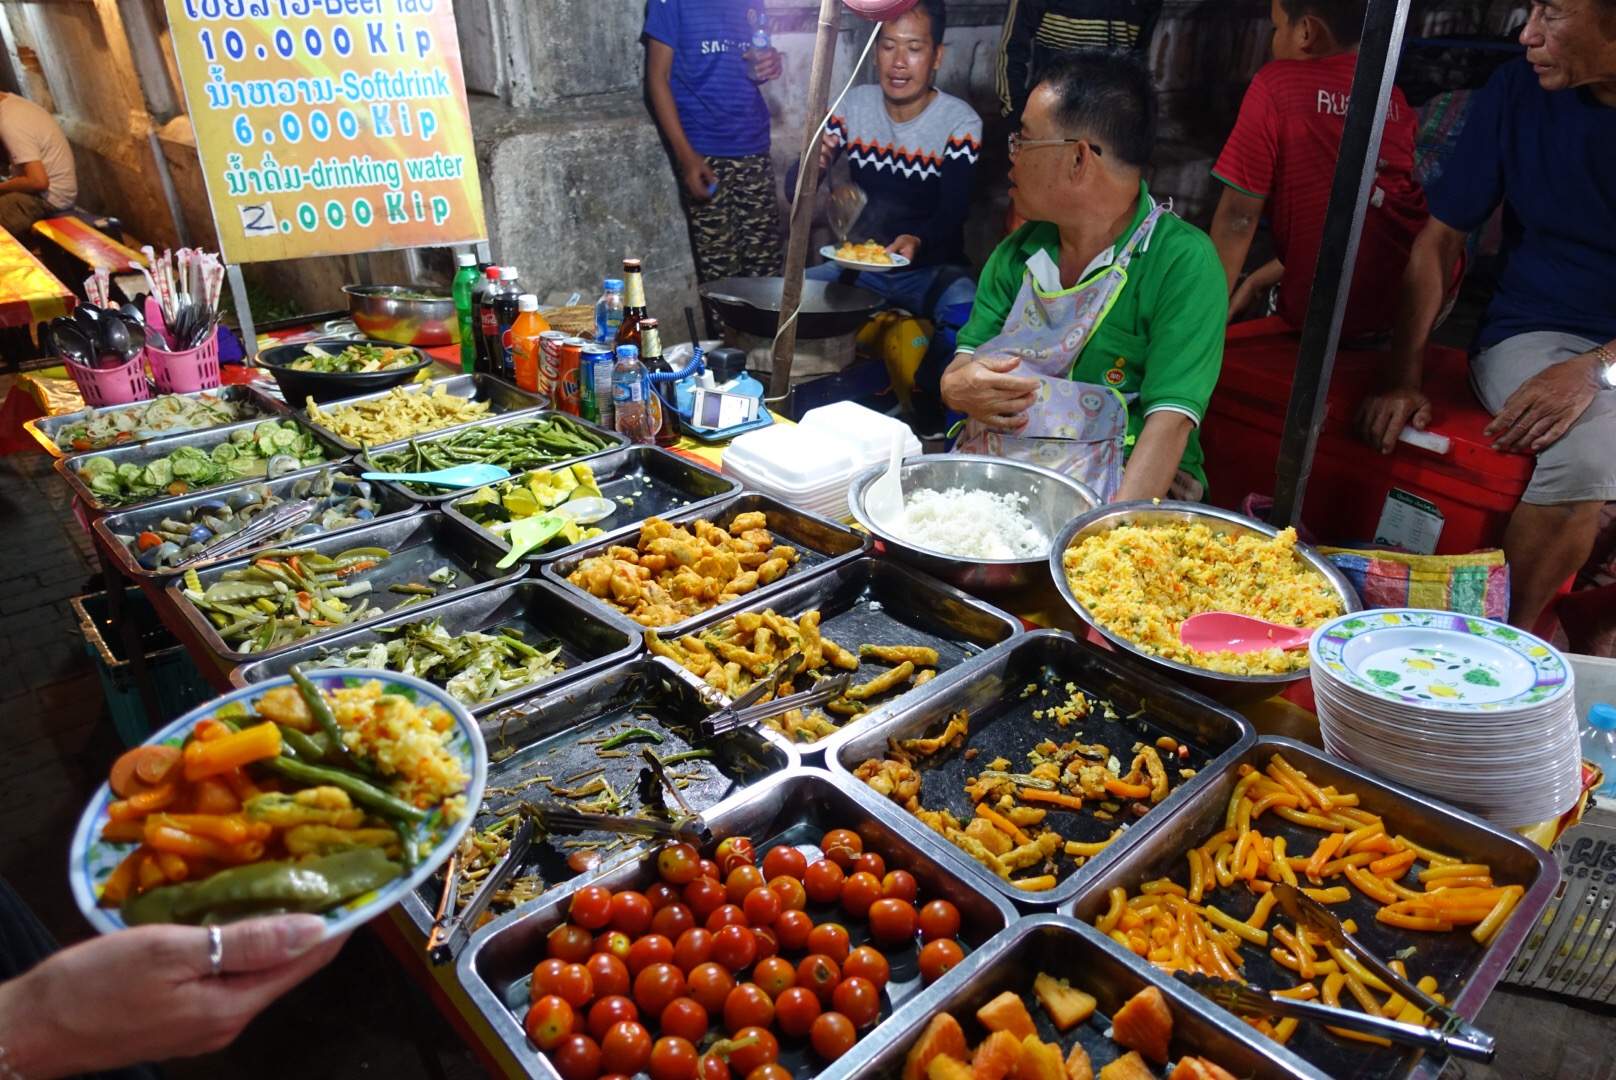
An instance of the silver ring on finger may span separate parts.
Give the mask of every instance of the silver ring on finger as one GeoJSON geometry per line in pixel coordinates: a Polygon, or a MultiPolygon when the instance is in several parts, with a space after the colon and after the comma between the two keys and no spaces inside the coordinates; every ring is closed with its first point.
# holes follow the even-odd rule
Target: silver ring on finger
{"type": "Polygon", "coordinates": [[[215,925],[207,926],[209,950],[208,954],[209,972],[212,977],[219,977],[223,971],[223,940],[221,927],[215,925]]]}

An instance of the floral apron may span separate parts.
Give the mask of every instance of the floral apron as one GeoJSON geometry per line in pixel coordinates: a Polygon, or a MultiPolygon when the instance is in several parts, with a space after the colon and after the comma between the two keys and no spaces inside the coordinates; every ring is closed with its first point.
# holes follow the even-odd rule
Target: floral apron
{"type": "Polygon", "coordinates": [[[1121,395],[1111,387],[1073,381],[1072,376],[1082,351],[1109,313],[1127,281],[1127,270],[1135,251],[1147,243],[1167,204],[1159,204],[1150,211],[1109,267],[1086,283],[1065,291],[1045,292],[1036,284],[1031,270],[1025,271],[1022,287],[999,335],[980,346],[977,354],[1011,355],[1022,361],[1013,374],[1038,378],[1037,399],[1027,412],[1028,423],[1018,434],[1004,434],[968,419],[954,451],[1004,457],[1050,467],[1088,485],[1103,502],[1109,502],[1121,488],[1128,419],[1127,407],[1121,395]]]}

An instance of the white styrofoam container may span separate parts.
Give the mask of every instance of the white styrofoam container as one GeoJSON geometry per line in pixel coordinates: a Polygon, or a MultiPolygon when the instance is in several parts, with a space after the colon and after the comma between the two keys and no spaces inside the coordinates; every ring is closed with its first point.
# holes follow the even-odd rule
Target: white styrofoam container
{"type": "Polygon", "coordinates": [[[839,401],[807,411],[798,424],[801,428],[836,436],[852,447],[855,457],[855,472],[860,472],[874,465],[887,463],[889,457],[893,431],[901,431],[905,439],[904,457],[922,454],[924,447],[908,426],[900,420],[883,414],[851,401],[839,401]]]}
{"type": "Polygon", "coordinates": [[[840,437],[821,431],[812,431],[797,425],[776,424],[737,436],[725,450],[723,457],[723,471],[760,483],[775,492],[796,496],[810,496],[838,485],[845,486],[856,470],[855,448],[840,437]]]}

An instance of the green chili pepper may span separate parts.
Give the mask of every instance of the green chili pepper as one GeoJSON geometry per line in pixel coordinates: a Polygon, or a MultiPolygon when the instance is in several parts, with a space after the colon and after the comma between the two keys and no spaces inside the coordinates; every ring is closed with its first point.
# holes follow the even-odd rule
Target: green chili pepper
{"type": "Polygon", "coordinates": [[[679,752],[659,759],[664,766],[672,765],[691,760],[707,760],[713,757],[712,749],[703,748],[679,752]]]}
{"type": "Polygon", "coordinates": [[[661,744],[664,740],[662,735],[642,727],[633,727],[606,740],[598,746],[600,750],[612,750],[631,742],[642,741],[648,741],[654,744],[661,744]]]}
{"type": "Polygon", "coordinates": [[[290,779],[312,786],[329,785],[342,789],[355,801],[381,815],[416,823],[426,820],[427,813],[352,773],[334,767],[313,765],[285,757],[278,757],[259,762],[264,768],[290,779]]]}

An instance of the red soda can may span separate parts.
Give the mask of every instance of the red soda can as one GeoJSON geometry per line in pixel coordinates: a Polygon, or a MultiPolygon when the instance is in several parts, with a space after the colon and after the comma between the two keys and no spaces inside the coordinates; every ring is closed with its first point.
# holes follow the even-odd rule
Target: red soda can
{"type": "Polygon", "coordinates": [[[553,408],[554,390],[557,384],[560,365],[560,349],[569,336],[562,331],[548,330],[539,334],[539,344],[540,350],[536,391],[541,397],[551,401],[553,408]]]}
{"type": "Polygon", "coordinates": [[[557,373],[553,385],[552,406],[555,410],[577,416],[580,412],[580,371],[581,351],[584,341],[576,337],[565,337],[557,351],[557,373]]]}

